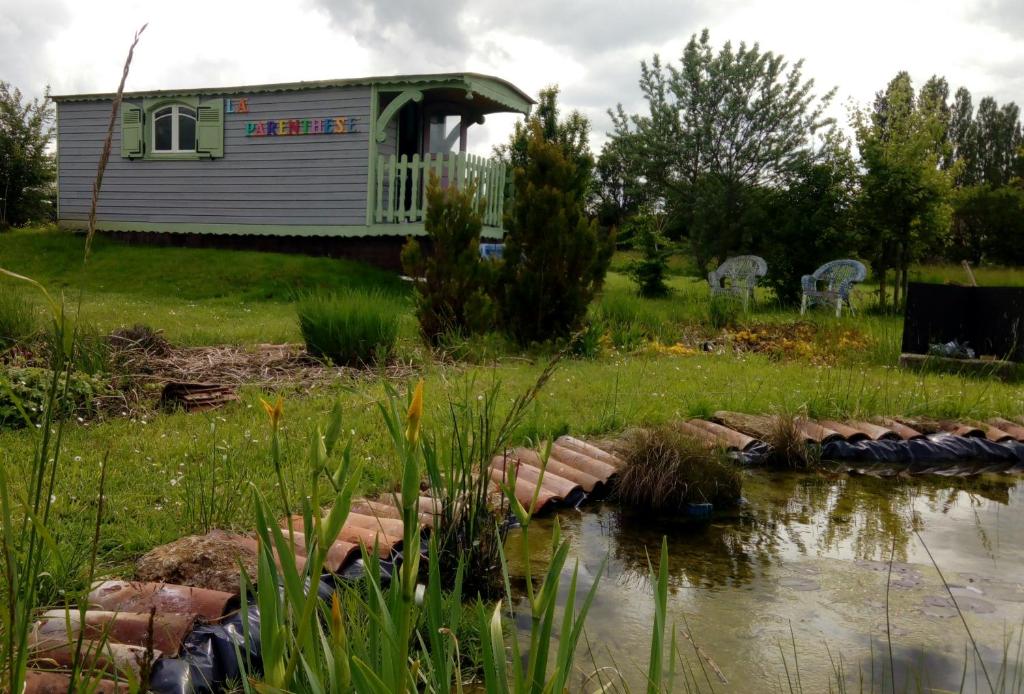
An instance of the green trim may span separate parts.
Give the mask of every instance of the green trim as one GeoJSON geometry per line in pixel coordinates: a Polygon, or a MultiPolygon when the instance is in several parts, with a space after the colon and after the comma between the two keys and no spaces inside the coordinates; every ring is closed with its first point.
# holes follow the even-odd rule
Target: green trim
{"type": "MultiPolygon", "coordinates": [[[[377,152],[377,142],[372,130],[368,138],[368,168],[366,208],[365,224],[370,225],[373,221],[374,207],[374,196],[376,176],[377,152]]],[[[371,87],[370,100],[370,120],[371,126],[375,126],[379,109],[379,98],[378,89],[376,85],[371,87]]]]}
{"type": "Polygon", "coordinates": [[[143,156],[135,159],[162,161],[175,160],[190,160],[211,159],[210,155],[197,152],[154,152],[152,140],[152,113],[161,108],[171,105],[184,105],[196,111],[196,128],[198,134],[198,108],[200,101],[199,96],[185,96],[181,97],[145,98],[142,103],[143,115],[143,139],[144,147],[143,156]]]}
{"type": "MultiPolygon", "coordinates": [[[[508,106],[514,105],[517,112],[526,113],[534,102],[529,96],[509,82],[494,76],[471,72],[409,75],[376,76],[348,79],[248,85],[225,87],[145,91],[124,93],[124,98],[171,98],[183,96],[241,94],[318,89],[334,87],[359,86],[376,86],[400,90],[405,88],[422,84],[449,83],[474,84],[473,91],[497,100],[497,95],[503,95],[501,102],[508,106]]],[[[56,102],[71,101],[111,100],[116,96],[112,93],[96,93],[90,94],[57,95],[49,97],[56,102]]]]}
{"type": "MultiPolygon", "coordinates": [[[[399,237],[425,235],[423,223],[350,225],[296,225],[240,224],[168,223],[112,221],[98,220],[96,226],[99,231],[129,232],[184,233],[271,236],[301,236],[305,237],[324,236],[338,237],[389,236],[399,237]]],[[[88,220],[60,220],[57,225],[62,229],[81,230],[87,228],[88,220]]],[[[502,238],[503,230],[492,227],[484,227],[481,236],[487,238],[502,238]]]]}
{"type": "Polygon", "coordinates": [[[471,76],[466,81],[469,87],[470,93],[478,94],[509,108],[514,111],[528,116],[534,101],[519,90],[508,83],[490,80],[479,79],[471,76]]]}
{"type": "Polygon", "coordinates": [[[383,143],[387,137],[386,128],[389,123],[403,106],[411,101],[419,103],[423,100],[424,96],[423,91],[415,88],[410,88],[404,90],[395,97],[392,100],[380,115],[374,122],[374,137],[378,143],[383,143]]]}

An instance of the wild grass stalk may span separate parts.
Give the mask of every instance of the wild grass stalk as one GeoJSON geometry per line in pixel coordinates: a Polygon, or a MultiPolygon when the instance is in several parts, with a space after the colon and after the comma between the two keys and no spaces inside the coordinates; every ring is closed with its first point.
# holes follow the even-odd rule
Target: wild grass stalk
{"type": "Polygon", "coordinates": [[[474,394],[476,383],[470,378],[459,398],[448,398],[448,430],[442,443],[432,434],[423,437],[423,456],[430,492],[440,503],[433,534],[443,569],[443,577],[448,583],[457,568],[464,569],[467,591],[489,597],[502,590],[496,574],[500,566],[498,552],[505,539],[504,528],[493,521],[508,509],[501,503],[494,504],[489,471],[493,457],[504,454],[532,405],[557,368],[559,356],[548,362],[533,384],[521,395],[514,397],[507,410],[501,411],[501,383],[495,382],[476,398],[474,394]]]}
{"type": "MultiPolygon", "coordinates": [[[[529,647],[524,654],[515,635],[510,640],[511,657],[507,656],[500,601],[492,610],[481,608],[479,613],[484,655],[484,685],[489,694],[536,694],[565,691],[574,671],[575,654],[587,615],[592,604],[605,567],[604,561],[596,572],[590,589],[577,610],[578,563],[573,569],[568,590],[562,598],[564,602],[555,661],[549,665],[551,643],[556,626],[556,606],[559,601],[560,578],[567,561],[570,543],[563,539],[556,519],[551,539],[552,557],[546,571],[536,587],[531,562],[529,530],[550,450],[550,444],[542,455],[540,478],[532,498],[523,503],[515,495],[515,468],[501,487],[511,509],[522,530],[521,544],[526,592],[526,605],[530,613],[529,647]]],[[[514,604],[506,556],[502,548],[500,555],[509,609],[514,604]]]]}
{"type": "Polygon", "coordinates": [[[27,298],[24,293],[6,285],[0,291],[0,352],[24,342],[39,331],[39,320],[36,305],[27,298]]]}

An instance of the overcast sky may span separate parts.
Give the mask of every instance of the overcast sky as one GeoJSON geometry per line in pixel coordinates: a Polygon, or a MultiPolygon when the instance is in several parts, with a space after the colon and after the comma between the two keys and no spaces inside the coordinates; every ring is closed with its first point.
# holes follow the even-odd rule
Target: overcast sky
{"type": "MultiPolygon", "coordinates": [[[[834,115],[844,119],[848,103],[865,103],[900,69],[908,70],[918,86],[933,72],[947,76],[953,89],[966,85],[974,95],[1024,102],[1024,0],[716,0],[480,0],[359,2],[355,0],[234,1],[180,0],[159,3],[127,0],[0,0],[0,78],[36,95],[49,83],[54,94],[115,90],[133,30],[148,21],[128,81],[129,90],[250,84],[391,74],[469,70],[503,76],[531,95],[552,82],[561,85],[563,106],[581,109],[593,121],[595,150],[610,126],[605,110],[621,101],[630,111],[642,107],[638,84],[639,62],[655,53],[676,61],[691,34],[709,27],[713,43],[745,41],[805,62],[805,74],[814,78],[821,93],[838,86],[834,115]]],[[[497,114],[471,132],[471,150],[483,153],[509,133],[514,118],[497,114]]]]}

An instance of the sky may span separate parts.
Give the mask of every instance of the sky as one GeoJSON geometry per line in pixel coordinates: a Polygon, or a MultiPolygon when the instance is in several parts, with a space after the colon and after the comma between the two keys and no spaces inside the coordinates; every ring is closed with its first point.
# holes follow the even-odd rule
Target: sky
{"type": "MultiPolygon", "coordinates": [[[[708,27],[714,44],[747,42],[804,63],[804,74],[814,79],[818,93],[838,88],[830,113],[844,123],[850,107],[865,104],[900,70],[908,70],[917,86],[933,74],[945,75],[953,89],[965,85],[978,100],[987,94],[1003,101],[1024,102],[1024,0],[642,0],[395,0],[372,2],[349,0],[177,0],[159,3],[136,0],[0,0],[0,79],[39,96],[48,84],[54,94],[115,91],[131,36],[144,22],[149,24],[137,48],[127,90],[224,86],[409,73],[471,71],[502,76],[533,96],[546,85],[559,84],[563,109],[577,108],[591,119],[593,149],[599,150],[611,125],[606,110],[621,102],[629,113],[645,106],[638,85],[641,61],[659,53],[665,61],[677,61],[690,36],[708,27]]],[[[470,150],[484,154],[508,136],[516,117],[498,113],[470,132],[470,150]]]]}

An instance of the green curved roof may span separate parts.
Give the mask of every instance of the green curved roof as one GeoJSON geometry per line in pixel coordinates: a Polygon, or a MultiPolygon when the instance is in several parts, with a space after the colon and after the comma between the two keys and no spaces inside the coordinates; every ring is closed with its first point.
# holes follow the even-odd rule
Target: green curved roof
{"type": "MultiPolygon", "coordinates": [[[[124,98],[178,97],[182,96],[297,91],[350,86],[374,86],[383,90],[400,90],[412,87],[425,89],[448,88],[463,89],[472,94],[478,94],[514,112],[528,114],[535,101],[512,83],[494,76],[470,72],[414,75],[398,75],[268,84],[124,92],[124,98]]],[[[55,102],[109,100],[114,99],[115,93],[93,93],[50,96],[55,102]]]]}

